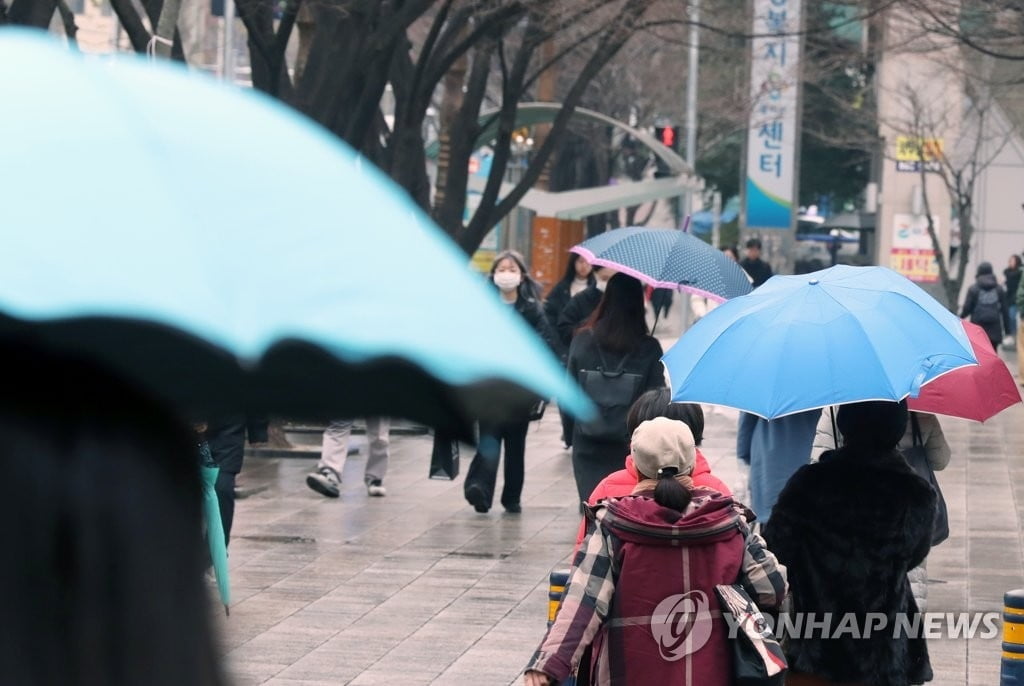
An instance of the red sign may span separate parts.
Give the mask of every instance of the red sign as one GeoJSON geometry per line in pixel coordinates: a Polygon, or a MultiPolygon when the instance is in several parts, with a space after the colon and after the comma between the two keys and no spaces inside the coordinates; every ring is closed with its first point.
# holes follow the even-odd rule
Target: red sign
{"type": "Polygon", "coordinates": [[[890,267],[913,281],[918,282],[934,283],[939,281],[938,265],[933,250],[902,248],[892,248],[890,255],[890,267]]]}

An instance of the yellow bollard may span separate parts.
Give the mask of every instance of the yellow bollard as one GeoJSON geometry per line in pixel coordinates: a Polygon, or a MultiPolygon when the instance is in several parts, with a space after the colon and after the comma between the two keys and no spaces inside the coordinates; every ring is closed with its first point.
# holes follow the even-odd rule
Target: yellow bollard
{"type": "Polygon", "coordinates": [[[1000,686],[1024,686],[1024,589],[1007,592],[1004,596],[1003,635],[1000,686]]]}
{"type": "Polygon", "coordinates": [[[569,577],[569,573],[566,569],[559,571],[551,571],[549,578],[549,592],[548,619],[547,623],[549,628],[554,621],[561,604],[562,596],[569,577]]]}

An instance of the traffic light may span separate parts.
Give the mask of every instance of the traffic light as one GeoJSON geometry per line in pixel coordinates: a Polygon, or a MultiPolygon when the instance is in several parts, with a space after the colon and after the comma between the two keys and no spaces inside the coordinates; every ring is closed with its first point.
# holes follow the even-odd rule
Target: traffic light
{"type": "Polygon", "coordinates": [[[661,126],[655,128],[655,135],[659,142],[674,151],[677,151],[677,144],[679,139],[680,127],[676,126],[661,126]]]}
{"type": "MultiPolygon", "coordinates": [[[[660,143],[676,152],[679,138],[680,127],[674,126],[655,126],[655,136],[660,143]]],[[[660,178],[672,175],[670,169],[664,161],[660,157],[656,155],[656,163],[655,178],[660,178]]]]}

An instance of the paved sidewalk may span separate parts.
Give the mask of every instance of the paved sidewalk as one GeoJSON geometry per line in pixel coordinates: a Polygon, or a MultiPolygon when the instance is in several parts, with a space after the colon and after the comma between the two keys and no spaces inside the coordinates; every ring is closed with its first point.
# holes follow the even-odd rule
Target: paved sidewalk
{"type": "MultiPolygon", "coordinates": [[[[238,503],[231,559],[234,602],[230,617],[218,620],[227,661],[236,685],[419,684],[514,684],[545,629],[548,572],[568,556],[578,523],[569,454],[561,448],[557,412],[551,411],[529,431],[523,514],[477,514],[462,500],[461,483],[427,479],[430,439],[413,437],[394,438],[387,498],[368,498],[362,484],[363,457],[349,458],[341,498],[331,501],[308,490],[303,479],[315,462],[297,459],[249,459],[239,481],[252,495],[238,503]]],[[[983,425],[955,420],[942,421],[955,455],[949,468],[939,476],[950,510],[952,537],[929,556],[929,611],[999,611],[1005,590],[1024,586],[1021,518],[1024,501],[1024,407],[1018,406],[983,425]]],[[[1000,638],[929,642],[938,686],[998,684],[1000,638]]],[[[706,406],[707,425],[704,449],[714,472],[729,484],[736,483],[735,412],[706,406]]],[[[472,455],[462,455],[463,475],[472,455]]]]}

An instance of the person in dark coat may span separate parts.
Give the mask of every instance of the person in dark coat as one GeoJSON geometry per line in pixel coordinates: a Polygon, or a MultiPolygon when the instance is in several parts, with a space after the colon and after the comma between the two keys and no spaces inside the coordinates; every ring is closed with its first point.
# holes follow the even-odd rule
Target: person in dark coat
{"type": "Polygon", "coordinates": [[[773,272],[769,264],[761,259],[762,244],[760,240],[756,238],[750,238],[746,244],[746,256],[738,263],[751,278],[753,287],[757,288],[773,276],[773,272]]]}
{"type": "Polygon", "coordinates": [[[1009,333],[1011,329],[1008,298],[1006,292],[998,284],[990,262],[981,262],[977,268],[976,281],[968,290],[960,316],[984,328],[993,347],[997,351],[1005,333],[1009,333]]]}
{"type": "Polygon", "coordinates": [[[591,266],[584,257],[575,253],[570,253],[564,275],[551,289],[544,302],[544,312],[550,324],[557,325],[562,312],[571,299],[573,297],[594,285],[596,280],[591,266]]]}
{"type": "Polygon", "coordinates": [[[585,391],[593,393],[588,387],[584,373],[599,370],[616,374],[628,375],[634,386],[632,397],[616,398],[615,408],[607,408],[595,397],[603,418],[583,425],[578,423],[574,426],[572,461],[579,499],[585,501],[597,485],[610,474],[620,469],[629,447],[629,438],[626,431],[626,413],[635,400],[646,391],[665,386],[661,344],[649,334],[645,318],[643,287],[639,281],[625,274],[616,274],[609,281],[603,298],[587,326],[576,335],[569,350],[567,365],[568,372],[580,382],[585,391]],[[606,426],[613,414],[615,426],[606,426]]]}
{"type": "Polygon", "coordinates": [[[912,624],[918,613],[907,572],[921,563],[929,552],[936,497],[929,484],[914,472],[896,448],[908,424],[906,402],[872,401],[840,406],[836,422],[845,442],[838,450],[825,452],[818,463],[805,466],[796,472],[780,495],[763,533],[769,547],[788,571],[795,613],[815,613],[817,620],[832,612],[830,628],[791,637],[785,647],[794,682],[811,684],[869,684],[873,686],[903,686],[927,682],[933,677],[923,634],[896,630],[900,615],[912,624]],[[837,627],[845,615],[852,615],[863,634],[837,633],[837,627]],[[870,612],[876,630],[866,632],[870,612]],[[877,628],[880,617],[885,618],[884,628],[877,628]]]}
{"type": "Polygon", "coordinates": [[[594,283],[570,299],[563,309],[555,324],[562,343],[565,347],[569,347],[578,329],[588,321],[596,310],[608,283],[612,276],[616,273],[613,269],[605,267],[599,267],[593,271],[594,283]]]}
{"type": "MultiPolygon", "coordinates": [[[[594,286],[596,282],[592,267],[583,256],[574,253],[570,253],[565,272],[561,280],[553,286],[544,303],[544,309],[547,319],[553,326],[557,326],[562,312],[571,299],[588,288],[594,286]]],[[[567,449],[572,446],[573,418],[559,407],[559,413],[562,426],[562,440],[567,449]]],[[[571,341],[561,341],[566,349],[571,341]]]]}
{"type": "MultiPolygon", "coordinates": [[[[520,498],[523,485],[525,450],[529,419],[524,417],[513,419],[503,424],[481,424],[479,428],[478,450],[471,463],[464,484],[464,496],[477,512],[486,513],[492,504],[502,443],[505,448],[504,483],[501,502],[507,512],[514,514],[521,512],[520,498]]],[[[539,286],[530,275],[522,256],[513,251],[504,251],[496,257],[490,272],[491,280],[499,290],[503,301],[512,307],[540,336],[558,357],[562,357],[563,349],[557,335],[548,322],[539,301],[539,286]]]]}
{"type": "MultiPolygon", "coordinates": [[[[1017,308],[1014,300],[1020,284],[1023,272],[1021,256],[1017,254],[1012,254],[1009,259],[1007,268],[1004,269],[1005,285],[1005,289],[1009,303],[1010,316],[1011,324],[1017,320],[1017,308]]],[[[1012,329],[1006,333],[1012,337],[1016,337],[1016,331],[1012,329]]]]}
{"type": "Polygon", "coordinates": [[[248,418],[243,414],[235,414],[213,418],[208,422],[205,436],[213,459],[220,469],[215,485],[225,537],[225,542],[229,544],[235,506],[235,491],[236,479],[242,468],[244,455],[246,436],[251,444],[262,444],[268,442],[268,421],[264,419],[248,418]]]}
{"type": "MultiPolygon", "coordinates": [[[[600,267],[590,273],[590,284],[579,292],[571,296],[561,308],[558,318],[548,320],[556,326],[559,337],[564,349],[568,350],[577,331],[593,314],[600,301],[608,281],[616,273],[611,268],[600,267]]],[[[572,447],[574,421],[572,417],[560,411],[562,426],[562,441],[567,449],[572,447]]]]}

